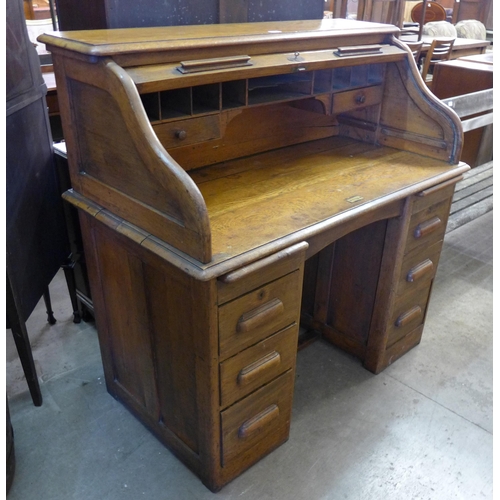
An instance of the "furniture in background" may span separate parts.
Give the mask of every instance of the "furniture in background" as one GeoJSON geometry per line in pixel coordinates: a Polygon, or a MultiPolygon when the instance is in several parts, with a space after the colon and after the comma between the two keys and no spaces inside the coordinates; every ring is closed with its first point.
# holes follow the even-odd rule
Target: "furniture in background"
{"type": "Polygon", "coordinates": [[[477,20],[485,25],[486,29],[491,30],[493,29],[493,0],[455,0],[455,3],[453,13],[452,23],[456,25],[459,21],[466,20],[477,20]]]}
{"type": "Polygon", "coordinates": [[[182,25],[189,25],[223,23],[312,19],[322,19],[324,10],[325,0],[297,0],[291,1],[262,0],[255,2],[248,0],[205,0],[201,2],[197,0],[167,0],[160,2],[156,0],[143,0],[139,2],[132,0],[123,0],[118,3],[107,0],[96,0],[92,2],[83,2],[79,0],[56,0],[59,26],[59,30],[71,30],[182,25]]]}
{"type": "Polygon", "coordinates": [[[432,0],[427,0],[417,4],[412,8],[411,13],[411,18],[413,22],[416,22],[424,25],[429,22],[444,21],[446,20],[446,12],[444,8],[438,3],[432,0]]]}
{"type": "Polygon", "coordinates": [[[455,26],[457,32],[457,36],[461,38],[476,39],[486,40],[486,28],[484,24],[480,21],[476,20],[463,20],[458,22],[455,26]]]}
{"type": "Polygon", "coordinates": [[[432,74],[433,68],[436,63],[450,59],[451,54],[455,39],[451,38],[434,38],[427,52],[423,61],[421,76],[426,83],[432,90],[432,74]]]}
{"type": "MultiPolygon", "coordinates": [[[[432,90],[435,95],[446,102],[450,98],[493,88],[493,53],[488,53],[479,55],[468,56],[436,64],[434,71],[432,90]]],[[[493,124],[464,132],[464,144],[461,159],[473,167],[479,166],[493,159],[493,124]]]]}
{"type": "Polygon", "coordinates": [[[359,358],[369,371],[380,372],[420,342],[454,187],[469,166],[458,162],[462,139],[460,119],[426,89],[406,48],[395,36],[399,30],[393,26],[336,19],[323,20],[110,30],[104,38],[96,31],[42,35],[41,40],[52,51],[72,187],[63,197],[78,208],[107,388],[215,492],[289,438],[299,322],[359,358]]]}
{"type": "Polygon", "coordinates": [[[403,5],[405,0],[360,0],[358,3],[357,19],[365,21],[378,22],[388,24],[392,24],[402,28],[403,5]]]}
{"type": "MultiPolygon", "coordinates": [[[[36,52],[28,37],[21,0],[7,2],[6,97],[7,101],[6,136],[6,215],[7,323],[13,334],[34,404],[41,405],[42,399],[25,322],[42,296],[48,299],[48,285],[68,256],[61,200],[52,159],[52,143],[45,98],[46,88],[41,74],[39,62],[36,52]]],[[[49,322],[54,322],[48,302],[49,322]]]]}
{"type": "Polygon", "coordinates": [[[421,68],[420,67],[420,62],[422,49],[423,45],[423,41],[419,41],[415,42],[410,42],[406,43],[406,44],[412,53],[416,63],[417,63],[417,67],[421,68]]]}
{"type": "Polygon", "coordinates": [[[6,482],[6,493],[8,494],[10,490],[14,478],[16,462],[15,456],[14,433],[10,418],[9,406],[7,397],[6,406],[6,444],[5,448],[6,452],[6,476],[5,474],[6,482]]]}
{"type": "MultiPolygon", "coordinates": [[[[69,256],[68,261],[63,268],[68,270],[66,278],[70,284],[69,288],[73,290],[72,297],[72,303],[74,312],[75,322],[79,322],[80,319],[87,321],[94,319],[94,309],[90,289],[87,269],[79,219],[77,209],[68,203],[63,203],[65,222],[69,244],[69,256]]],[[[66,143],[64,142],[54,143],[54,162],[57,173],[61,195],[71,188],[70,178],[67,158],[66,143]]]]}
{"type": "Polygon", "coordinates": [[[455,26],[450,23],[446,21],[432,21],[434,22],[429,22],[424,25],[422,31],[422,35],[435,38],[436,37],[446,37],[457,38],[457,32],[455,26]]]}

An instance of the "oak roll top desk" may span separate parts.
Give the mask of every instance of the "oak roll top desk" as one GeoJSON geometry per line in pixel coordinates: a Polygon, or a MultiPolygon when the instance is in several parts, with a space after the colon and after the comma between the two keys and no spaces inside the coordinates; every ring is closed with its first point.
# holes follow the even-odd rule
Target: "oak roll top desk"
{"type": "Polygon", "coordinates": [[[468,166],[459,162],[463,136],[459,118],[428,91],[407,48],[395,38],[399,29],[389,25],[335,19],[329,20],[60,32],[42,35],[39,39],[52,52],[72,184],[64,198],[79,208],[107,388],[214,491],[284,442],[289,435],[299,323],[320,332],[323,338],[359,357],[366,368],[376,374],[420,342],[432,283],[440,253],[454,186],[468,166]]]}

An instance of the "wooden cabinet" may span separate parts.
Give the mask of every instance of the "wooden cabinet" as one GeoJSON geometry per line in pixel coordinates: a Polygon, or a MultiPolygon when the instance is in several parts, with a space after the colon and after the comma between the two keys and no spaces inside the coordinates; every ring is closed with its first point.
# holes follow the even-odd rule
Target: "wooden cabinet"
{"type": "Polygon", "coordinates": [[[454,186],[469,166],[458,162],[462,143],[461,121],[425,87],[409,51],[396,38],[393,26],[337,19],[332,20],[55,33],[40,38],[52,50],[73,189],[63,196],[79,210],[108,391],[126,406],[215,491],[285,441],[289,435],[299,323],[320,332],[323,338],[359,357],[367,368],[376,374],[420,342],[454,186]]]}
{"type": "Polygon", "coordinates": [[[43,404],[25,323],[42,296],[48,297],[48,286],[58,270],[67,260],[69,251],[66,239],[62,204],[55,170],[52,160],[52,141],[47,111],[46,94],[47,90],[42,77],[38,55],[28,36],[21,0],[7,2],[6,68],[6,232],[7,306],[6,310],[8,327],[12,329],[17,348],[34,402],[37,406],[43,404]]]}

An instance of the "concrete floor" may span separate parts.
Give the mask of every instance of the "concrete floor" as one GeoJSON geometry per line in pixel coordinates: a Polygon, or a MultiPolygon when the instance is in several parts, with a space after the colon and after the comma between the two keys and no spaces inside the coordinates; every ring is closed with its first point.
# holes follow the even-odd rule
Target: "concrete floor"
{"type": "Polygon", "coordinates": [[[27,322],[45,403],[39,409],[32,404],[11,337],[7,331],[7,386],[18,468],[8,500],[152,499],[199,500],[205,499],[352,500],[406,500],[491,499],[493,495],[493,376],[492,300],[493,290],[492,211],[447,234],[422,343],[376,377],[362,368],[358,360],[320,340],[299,353],[290,440],[214,495],[106,391],[94,325],[85,323],[74,325],[63,277],[58,275],[50,287],[57,324],[49,327],[41,304],[27,322]]]}

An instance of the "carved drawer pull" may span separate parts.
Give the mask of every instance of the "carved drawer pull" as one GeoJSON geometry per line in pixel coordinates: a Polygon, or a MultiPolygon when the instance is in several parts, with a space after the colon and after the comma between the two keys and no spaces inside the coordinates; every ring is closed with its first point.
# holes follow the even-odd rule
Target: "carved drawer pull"
{"type": "Polygon", "coordinates": [[[414,232],[414,237],[419,238],[424,237],[440,228],[442,224],[442,222],[440,218],[436,216],[429,220],[421,223],[417,226],[414,232]]]}
{"type": "Polygon", "coordinates": [[[278,366],[281,362],[280,353],[273,351],[265,356],[243,368],[238,375],[237,379],[239,384],[245,384],[252,381],[260,376],[266,371],[274,368],[278,366]]]}
{"type": "Polygon", "coordinates": [[[279,409],[277,405],[273,404],[268,407],[253,417],[242,424],[239,429],[238,434],[238,438],[244,439],[259,431],[273,420],[279,416],[279,409]]]}
{"type": "Polygon", "coordinates": [[[434,268],[433,262],[429,259],[426,259],[409,270],[406,279],[407,282],[412,282],[420,280],[424,276],[432,272],[434,268]]]}
{"type": "Polygon", "coordinates": [[[420,307],[421,306],[415,306],[399,316],[396,321],[395,325],[398,327],[403,327],[407,325],[417,318],[421,317],[422,311],[420,307]]]}
{"type": "Polygon", "coordinates": [[[256,328],[270,321],[280,315],[284,312],[284,306],[281,300],[276,298],[240,316],[236,328],[237,332],[247,332],[256,328]]]}

